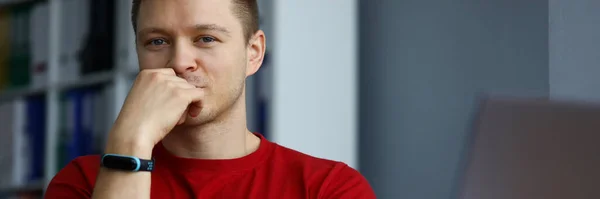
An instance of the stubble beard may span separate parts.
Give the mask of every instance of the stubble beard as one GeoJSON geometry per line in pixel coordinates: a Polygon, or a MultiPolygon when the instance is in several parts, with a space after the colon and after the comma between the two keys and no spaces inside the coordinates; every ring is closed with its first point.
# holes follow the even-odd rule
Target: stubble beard
{"type": "Polygon", "coordinates": [[[202,108],[199,115],[191,120],[195,120],[190,125],[196,126],[200,126],[216,122],[223,119],[229,115],[225,114],[231,114],[237,103],[240,103],[245,83],[245,72],[244,76],[234,81],[239,83],[230,86],[227,90],[227,92],[212,96],[214,98],[211,100],[214,104],[207,104],[206,108],[202,108]]]}

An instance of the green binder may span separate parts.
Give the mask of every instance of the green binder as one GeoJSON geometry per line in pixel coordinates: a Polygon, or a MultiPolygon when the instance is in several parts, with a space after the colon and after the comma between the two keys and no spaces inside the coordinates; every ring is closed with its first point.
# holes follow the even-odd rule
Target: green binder
{"type": "Polygon", "coordinates": [[[17,6],[12,8],[11,37],[11,55],[9,59],[9,85],[14,88],[16,87],[20,88],[25,87],[29,84],[30,80],[29,64],[31,59],[30,50],[29,22],[31,6],[27,5],[17,6]]]}
{"type": "Polygon", "coordinates": [[[9,84],[9,72],[8,67],[9,69],[10,43],[10,32],[11,28],[10,17],[10,12],[5,9],[0,9],[0,91],[1,91],[7,88],[9,84]]]}

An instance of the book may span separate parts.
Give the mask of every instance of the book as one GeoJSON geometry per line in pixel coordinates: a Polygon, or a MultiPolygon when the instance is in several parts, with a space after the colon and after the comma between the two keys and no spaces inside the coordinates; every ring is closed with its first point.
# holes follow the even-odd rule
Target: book
{"type": "Polygon", "coordinates": [[[90,87],[71,90],[64,93],[61,97],[61,112],[59,142],[57,150],[58,156],[58,168],[62,168],[77,157],[94,154],[98,154],[102,152],[104,147],[104,141],[109,127],[107,124],[107,108],[106,104],[107,94],[104,88],[96,87],[90,87]]]}
{"type": "Polygon", "coordinates": [[[22,186],[26,184],[28,170],[26,170],[28,164],[29,154],[27,154],[27,150],[28,146],[26,142],[25,126],[26,122],[25,111],[25,101],[22,99],[18,99],[0,104],[0,138],[0,144],[3,148],[0,152],[0,177],[0,187],[5,187],[22,186]]]}
{"type": "Polygon", "coordinates": [[[26,183],[32,183],[44,180],[45,153],[46,123],[46,105],[45,96],[33,96],[26,99],[26,125],[25,129],[27,141],[26,142],[28,151],[27,155],[29,160],[27,166],[28,173],[27,176],[26,183]]]}
{"type": "Polygon", "coordinates": [[[29,23],[30,29],[29,39],[31,42],[30,50],[31,58],[29,69],[31,81],[30,86],[34,88],[38,88],[46,86],[47,82],[47,66],[49,58],[49,50],[48,33],[44,30],[49,30],[48,16],[49,18],[49,7],[47,2],[41,2],[32,6],[31,15],[29,23]]]}
{"type": "Polygon", "coordinates": [[[81,58],[82,62],[81,69],[83,75],[90,74],[102,71],[107,71],[113,69],[114,63],[115,39],[115,12],[115,0],[104,0],[102,1],[91,1],[88,9],[90,10],[89,23],[95,25],[91,26],[88,26],[88,34],[86,38],[81,58]]]}
{"type": "Polygon", "coordinates": [[[84,8],[78,7],[81,0],[62,0],[62,11],[59,15],[61,16],[61,39],[59,63],[59,69],[61,76],[60,81],[65,82],[72,82],[80,79],[81,74],[78,53],[78,46],[81,46],[82,41],[80,40],[82,36],[78,34],[84,34],[80,29],[78,19],[85,16],[78,15],[78,10],[84,8]]]}
{"type": "Polygon", "coordinates": [[[6,89],[9,85],[9,60],[11,51],[11,45],[10,47],[11,41],[11,16],[10,12],[6,9],[0,9],[0,90],[6,89]]]}
{"type": "Polygon", "coordinates": [[[30,81],[29,64],[30,60],[29,21],[31,6],[29,5],[20,5],[11,9],[11,25],[10,29],[11,37],[10,36],[11,44],[11,50],[9,61],[9,83],[10,87],[27,87],[30,81]]]}
{"type": "Polygon", "coordinates": [[[136,72],[139,70],[135,39],[135,34],[131,22],[131,15],[132,3],[129,1],[116,1],[116,8],[115,13],[117,20],[115,30],[116,37],[115,38],[115,59],[117,65],[122,67],[126,70],[132,72],[136,72]]]}

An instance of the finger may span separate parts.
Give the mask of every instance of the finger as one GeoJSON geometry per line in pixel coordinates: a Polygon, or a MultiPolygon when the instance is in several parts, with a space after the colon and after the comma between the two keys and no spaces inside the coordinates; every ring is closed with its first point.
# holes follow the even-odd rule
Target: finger
{"type": "Polygon", "coordinates": [[[193,102],[195,103],[191,103],[188,107],[188,112],[187,110],[188,115],[192,117],[196,117],[200,114],[201,110],[201,103],[199,102],[193,102]]]}
{"type": "Polygon", "coordinates": [[[193,85],[188,83],[189,82],[182,81],[184,82],[178,81],[172,81],[167,83],[173,86],[177,89],[185,89],[186,91],[184,92],[190,92],[186,89],[194,89],[197,88],[193,85]]]}
{"type": "Polygon", "coordinates": [[[186,110],[181,116],[177,124],[178,125],[180,125],[184,123],[186,118],[186,114],[187,115],[186,113],[189,111],[186,110]]]}
{"type": "Polygon", "coordinates": [[[162,82],[166,79],[176,80],[176,79],[171,77],[177,77],[172,69],[168,68],[170,69],[145,69],[140,72],[137,76],[136,81],[145,81],[162,82]]]}
{"type": "Polygon", "coordinates": [[[200,114],[202,107],[202,105],[201,101],[204,97],[204,96],[205,93],[203,89],[199,88],[196,88],[192,89],[188,89],[191,97],[192,101],[188,106],[188,115],[190,115],[192,117],[196,117],[200,114]]]}
{"type": "Polygon", "coordinates": [[[200,88],[199,88],[193,87],[195,88],[191,88],[185,89],[185,93],[189,96],[191,100],[190,104],[197,102],[199,102],[203,99],[205,94],[204,89],[200,88]]]}
{"type": "Polygon", "coordinates": [[[186,79],[176,76],[165,76],[165,78],[167,81],[182,82],[189,83],[186,79]]]}
{"type": "Polygon", "coordinates": [[[196,88],[196,86],[190,83],[186,80],[183,78],[176,76],[165,76],[166,81],[168,81],[175,84],[177,87],[187,89],[196,88]]]}
{"type": "Polygon", "coordinates": [[[144,69],[147,70],[150,72],[154,72],[164,74],[170,76],[176,76],[176,75],[175,71],[171,68],[159,68],[155,69],[144,69]]]}

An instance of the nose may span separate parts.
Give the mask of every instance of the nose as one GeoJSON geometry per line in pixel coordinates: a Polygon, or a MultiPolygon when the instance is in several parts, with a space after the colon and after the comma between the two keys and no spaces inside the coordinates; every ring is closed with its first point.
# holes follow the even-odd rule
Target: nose
{"type": "Polygon", "coordinates": [[[191,72],[196,71],[198,67],[194,55],[193,48],[183,42],[177,42],[174,46],[171,55],[171,59],[169,60],[168,67],[173,68],[177,74],[183,74],[187,72],[191,72]]]}

